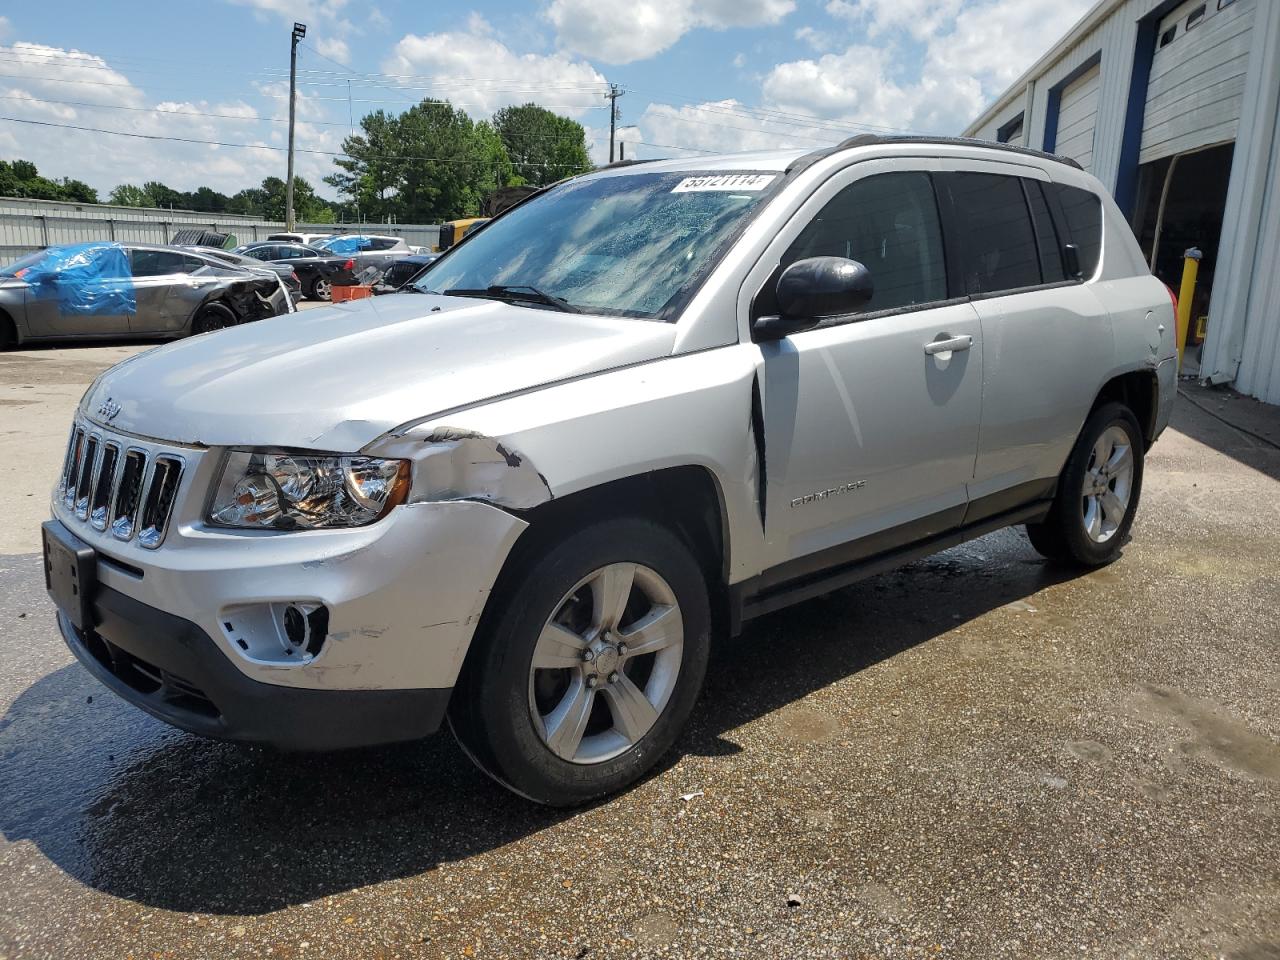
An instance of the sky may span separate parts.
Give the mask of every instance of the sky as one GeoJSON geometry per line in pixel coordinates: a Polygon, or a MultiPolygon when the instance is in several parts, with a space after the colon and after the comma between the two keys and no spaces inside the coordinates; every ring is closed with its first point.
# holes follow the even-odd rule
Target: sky
{"type": "Polygon", "coordinates": [[[158,180],[183,191],[206,185],[229,194],[274,175],[284,177],[290,30],[295,19],[308,25],[298,56],[297,172],[332,199],[335,192],[322,183],[354,122],[374,109],[401,111],[423,97],[447,98],[479,121],[505,105],[534,101],[583,123],[595,162],[608,161],[608,86],[619,85],[620,134],[629,158],[674,157],[775,147],[819,147],[865,131],[957,134],[1084,14],[1093,0],[433,0],[171,0],[165,3],[63,1],[54,16],[40,4],[12,5],[0,19],[0,159],[29,158],[45,176],[81,178],[104,194],[119,183],[158,180]]]}

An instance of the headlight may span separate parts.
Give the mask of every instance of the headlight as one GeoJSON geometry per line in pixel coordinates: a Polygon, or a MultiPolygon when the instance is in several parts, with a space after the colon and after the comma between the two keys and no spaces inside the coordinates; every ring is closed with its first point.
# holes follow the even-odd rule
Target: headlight
{"type": "Polygon", "coordinates": [[[409,461],[358,456],[316,456],[257,451],[231,451],[227,456],[208,513],[208,522],[217,526],[258,529],[301,529],[363,526],[375,522],[408,497],[409,461]]]}

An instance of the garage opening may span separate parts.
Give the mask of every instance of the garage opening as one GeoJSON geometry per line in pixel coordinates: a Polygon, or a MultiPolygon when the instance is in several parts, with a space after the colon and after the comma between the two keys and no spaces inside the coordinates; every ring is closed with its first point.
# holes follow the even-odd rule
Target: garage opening
{"type": "Polygon", "coordinates": [[[1134,217],[1134,228],[1145,256],[1155,275],[1177,292],[1181,281],[1185,250],[1196,246],[1202,253],[1182,369],[1183,376],[1193,376],[1199,373],[1201,354],[1207,331],[1210,298],[1235,143],[1226,143],[1153,161],[1139,167],[1138,199],[1134,217]]]}

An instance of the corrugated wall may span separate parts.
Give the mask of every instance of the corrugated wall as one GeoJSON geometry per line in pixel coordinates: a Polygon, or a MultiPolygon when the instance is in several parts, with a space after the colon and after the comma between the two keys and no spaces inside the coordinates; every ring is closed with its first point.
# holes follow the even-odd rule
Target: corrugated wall
{"type": "MultiPolygon", "coordinates": [[[[241,242],[250,242],[284,230],[284,224],[251,217],[105,205],[81,204],[13,198],[0,198],[0,264],[49,245],[100,240],[166,244],[176,230],[200,227],[235,234],[241,242]]],[[[301,232],[370,233],[403,237],[409,245],[431,246],[438,242],[438,225],[384,224],[298,224],[296,229],[301,232]]]]}

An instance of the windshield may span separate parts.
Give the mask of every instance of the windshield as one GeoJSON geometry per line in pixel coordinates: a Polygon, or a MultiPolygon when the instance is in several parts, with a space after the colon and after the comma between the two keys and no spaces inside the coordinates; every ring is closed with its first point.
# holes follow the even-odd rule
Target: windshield
{"type": "Polygon", "coordinates": [[[46,256],[43,250],[22,257],[0,268],[0,276],[9,277],[16,277],[18,272],[43,260],[46,256]]]}
{"type": "Polygon", "coordinates": [[[668,319],[685,291],[691,292],[739,225],[780,178],[780,173],[732,173],[687,174],[683,173],[639,173],[571,181],[508,212],[438,259],[412,286],[427,292],[449,294],[452,290],[476,292],[500,288],[522,288],[581,311],[653,319],[668,319]]]}

